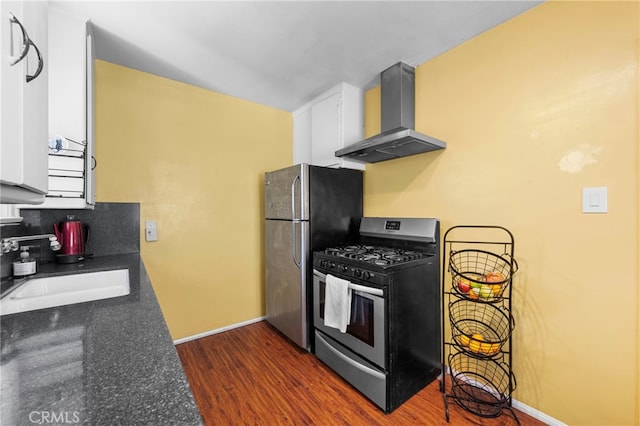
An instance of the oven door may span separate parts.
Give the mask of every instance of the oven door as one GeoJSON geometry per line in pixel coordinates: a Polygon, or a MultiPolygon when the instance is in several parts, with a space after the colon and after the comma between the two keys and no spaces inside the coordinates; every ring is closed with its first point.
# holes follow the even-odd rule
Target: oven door
{"type": "Polygon", "coordinates": [[[351,318],[350,322],[345,333],[340,332],[337,328],[324,326],[324,308],[326,281],[326,276],[314,268],[313,289],[313,299],[314,325],[316,329],[321,331],[364,358],[386,370],[385,313],[386,312],[383,291],[378,288],[352,283],[352,295],[351,318]]]}

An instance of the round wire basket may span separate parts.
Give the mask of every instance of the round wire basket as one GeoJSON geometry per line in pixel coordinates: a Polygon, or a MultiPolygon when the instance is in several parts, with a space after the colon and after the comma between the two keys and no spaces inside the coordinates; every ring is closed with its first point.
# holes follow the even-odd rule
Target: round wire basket
{"type": "Polygon", "coordinates": [[[509,397],[515,389],[516,385],[515,377],[504,363],[500,363],[492,359],[481,359],[470,357],[460,352],[449,356],[449,365],[452,384],[452,394],[456,402],[465,409],[481,417],[498,417],[502,412],[503,408],[507,407],[509,403],[509,397]]]}
{"type": "Polygon", "coordinates": [[[500,353],[502,347],[508,340],[515,326],[515,320],[508,310],[491,304],[479,304],[463,298],[449,303],[449,316],[453,340],[464,352],[470,352],[474,356],[482,358],[493,357],[500,353]]]}
{"type": "Polygon", "coordinates": [[[497,255],[491,252],[483,250],[461,250],[451,252],[449,259],[449,270],[452,276],[453,289],[459,294],[468,299],[486,302],[494,302],[501,299],[502,295],[518,268],[517,262],[509,254],[497,255]]]}

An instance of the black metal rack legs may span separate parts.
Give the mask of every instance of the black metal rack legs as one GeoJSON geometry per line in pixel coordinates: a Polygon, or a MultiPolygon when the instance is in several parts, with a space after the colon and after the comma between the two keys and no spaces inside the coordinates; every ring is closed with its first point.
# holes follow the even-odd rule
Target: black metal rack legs
{"type": "Polygon", "coordinates": [[[512,368],[513,358],[512,335],[515,325],[511,309],[512,299],[512,279],[519,266],[514,258],[514,238],[510,231],[500,226],[474,226],[463,225],[451,227],[444,235],[443,242],[444,249],[441,279],[442,305],[442,373],[440,387],[443,396],[446,420],[449,421],[449,399],[453,399],[460,407],[480,417],[491,418],[500,416],[505,409],[511,412],[516,422],[520,423],[512,407],[512,394],[516,387],[516,380],[512,368]],[[447,323],[450,329],[446,330],[447,323]]]}

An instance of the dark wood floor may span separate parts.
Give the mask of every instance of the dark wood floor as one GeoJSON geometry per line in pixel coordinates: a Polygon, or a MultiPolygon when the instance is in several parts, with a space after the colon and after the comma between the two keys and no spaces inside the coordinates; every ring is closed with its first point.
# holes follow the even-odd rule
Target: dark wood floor
{"type": "MultiPolygon", "coordinates": [[[[265,322],[254,324],[178,345],[177,349],[196,401],[206,425],[312,425],[446,425],[444,404],[438,381],[433,382],[389,415],[385,415],[372,403],[343,380],[314,356],[297,348],[265,322]]],[[[496,418],[484,419],[467,412],[450,401],[450,425],[516,425],[517,423],[508,411],[496,418]]],[[[518,411],[517,416],[523,426],[536,426],[544,424],[518,411]]]]}

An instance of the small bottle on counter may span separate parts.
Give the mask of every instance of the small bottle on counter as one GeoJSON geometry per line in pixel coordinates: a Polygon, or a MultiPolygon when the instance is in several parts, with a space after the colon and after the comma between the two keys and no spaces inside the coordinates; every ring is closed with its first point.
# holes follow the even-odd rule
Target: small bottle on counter
{"type": "Polygon", "coordinates": [[[30,257],[29,252],[29,246],[20,246],[20,260],[13,263],[13,273],[14,277],[21,277],[36,274],[36,262],[34,258],[30,257]]]}

